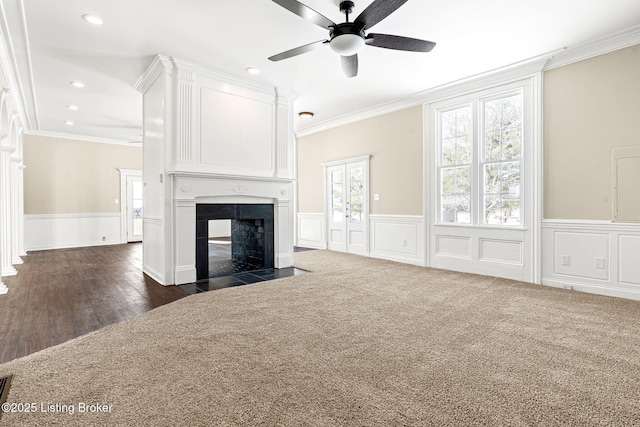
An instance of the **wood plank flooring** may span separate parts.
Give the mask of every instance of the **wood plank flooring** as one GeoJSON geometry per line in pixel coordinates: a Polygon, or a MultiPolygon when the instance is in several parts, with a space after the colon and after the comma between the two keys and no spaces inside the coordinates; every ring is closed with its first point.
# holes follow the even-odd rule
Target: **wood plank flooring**
{"type": "Polygon", "coordinates": [[[24,264],[15,266],[19,275],[2,278],[9,290],[8,294],[0,295],[0,364],[63,342],[114,323],[137,317],[152,309],[189,295],[185,290],[175,286],[162,286],[142,273],[142,243],[30,252],[28,256],[23,257],[24,264]]]}

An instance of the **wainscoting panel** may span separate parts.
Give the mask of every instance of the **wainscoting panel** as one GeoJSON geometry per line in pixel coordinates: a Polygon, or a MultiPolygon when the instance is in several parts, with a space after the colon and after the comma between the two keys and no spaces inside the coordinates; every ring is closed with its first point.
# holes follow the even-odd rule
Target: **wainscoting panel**
{"type": "Polygon", "coordinates": [[[424,251],[424,229],[422,216],[380,215],[370,215],[370,240],[371,244],[370,253],[371,257],[391,260],[406,263],[425,266],[424,251]]]}
{"type": "Polygon", "coordinates": [[[436,255],[443,255],[464,258],[471,258],[471,238],[464,236],[439,235],[436,238],[436,255]]]}
{"type": "Polygon", "coordinates": [[[72,214],[51,214],[25,215],[25,250],[30,251],[78,247],[121,244],[121,217],[119,213],[72,214]]]}
{"type": "Polygon", "coordinates": [[[528,282],[532,281],[533,262],[530,255],[527,251],[527,229],[522,229],[491,227],[480,227],[439,224],[433,224],[431,228],[431,267],[501,277],[528,282]]]}
{"type": "Polygon", "coordinates": [[[542,228],[542,249],[543,259],[542,284],[600,294],[640,300],[640,224],[624,224],[599,221],[544,220],[542,228]]]}
{"type": "Polygon", "coordinates": [[[522,266],[524,262],[523,258],[524,252],[523,243],[519,241],[500,240],[480,238],[479,240],[480,248],[479,259],[487,261],[500,262],[522,266]]]}
{"type": "Polygon", "coordinates": [[[619,282],[628,284],[640,286],[640,235],[620,235],[619,238],[619,282]]]}
{"type": "Polygon", "coordinates": [[[326,249],[327,245],[326,244],[325,223],[324,214],[320,213],[297,213],[297,241],[296,245],[301,247],[317,249],[326,249]]]}

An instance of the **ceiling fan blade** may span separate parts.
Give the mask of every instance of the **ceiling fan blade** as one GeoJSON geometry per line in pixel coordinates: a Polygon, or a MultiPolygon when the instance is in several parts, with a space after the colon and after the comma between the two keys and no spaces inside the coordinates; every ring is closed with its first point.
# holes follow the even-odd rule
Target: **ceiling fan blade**
{"type": "Polygon", "coordinates": [[[272,1],[293,13],[326,29],[326,28],[337,25],[335,23],[323,15],[303,4],[295,0],[274,0],[272,1]]]}
{"type": "Polygon", "coordinates": [[[321,47],[329,41],[326,40],[321,40],[306,45],[300,46],[290,50],[272,56],[267,59],[274,61],[278,61],[289,58],[308,52],[315,50],[321,47]]]}
{"type": "Polygon", "coordinates": [[[341,65],[344,73],[346,77],[350,78],[356,76],[358,71],[358,58],[357,54],[350,56],[341,56],[341,65]]]}
{"type": "Polygon", "coordinates": [[[364,30],[372,27],[384,19],[409,0],[375,0],[356,18],[355,22],[360,24],[364,30]]]}
{"type": "Polygon", "coordinates": [[[368,45],[377,47],[397,50],[421,52],[430,52],[435,47],[436,43],[434,42],[418,39],[394,35],[370,33],[366,36],[365,43],[368,45]]]}

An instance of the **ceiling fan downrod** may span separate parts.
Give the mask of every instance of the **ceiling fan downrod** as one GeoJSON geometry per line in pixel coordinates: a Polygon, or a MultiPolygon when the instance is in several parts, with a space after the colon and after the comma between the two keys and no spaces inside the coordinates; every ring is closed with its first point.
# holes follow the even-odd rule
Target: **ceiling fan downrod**
{"type": "Polygon", "coordinates": [[[354,6],[355,6],[353,1],[342,1],[340,4],[340,11],[345,13],[346,17],[346,22],[349,22],[349,15],[353,10],[354,6]]]}

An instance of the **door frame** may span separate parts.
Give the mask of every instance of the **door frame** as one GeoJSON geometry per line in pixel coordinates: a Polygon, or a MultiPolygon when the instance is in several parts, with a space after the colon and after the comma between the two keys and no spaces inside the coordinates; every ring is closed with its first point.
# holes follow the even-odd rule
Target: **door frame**
{"type": "MultiPolygon", "coordinates": [[[[330,222],[330,207],[327,202],[328,198],[328,190],[327,186],[328,172],[328,168],[335,166],[345,166],[351,163],[364,162],[364,176],[366,184],[366,190],[364,194],[363,227],[363,253],[358,255],[369,256],[370,252],[369,244],[370,224],[369,218],[370,214],[370,162],[371,154],[361,156],[322,163],[323,171],[323,206],[325,235],[324,236],[327,248],[329,244],[330,222]]],[[[348,241],[345,241],[345,253],[348,253],[348,241]]]]}
{"type": "Polygon", "coordinates": [[[120,241],[124,244],[128,243],[127,232],[128,234],[127,204],[128,206],[127,179],[130,177],[138,177],[142,178],[142,170],[130,169],[118,169],[120,174],[120,241]]]}

